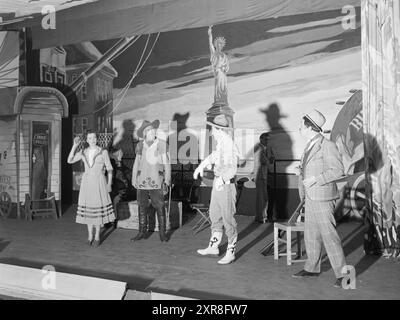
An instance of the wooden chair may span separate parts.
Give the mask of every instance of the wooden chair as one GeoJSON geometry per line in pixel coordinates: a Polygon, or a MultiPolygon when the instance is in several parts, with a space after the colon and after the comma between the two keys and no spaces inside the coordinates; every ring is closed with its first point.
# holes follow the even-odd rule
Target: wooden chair
{"type": "Polygon", "coordinates": [[[274,259],[278,260],[280,256],[286,256],[287,260],[287,265],[290,265],[295,262],[304,262],[305,260],[296,259],[292,259],[292,256],[296,254],[295,252],[292,252],[292,232],[296,232],[297,234],[297,258],[301,258],[302,254],[302,249],[301,242],[302,238],[301,233],[304,232],[304,201],[302,201],[295,211],[291,217],[288,222],[280,223],[274,223],[274,259]],[[279,243],[286,243],[286,252],[282,253],[279,252],[279,243]],[[284,237],[283,231],[286,235],[286,240],[282,238],[284,237]],[[280,236],[281,230],[282,232],[280,236]]]}
{"type": "Polygon", "coordinates": [[[29,194],[25,194],[25,216],[27,220],[33,220],[33,218],[38,216],[43,217],[47,217],[51,216],[56,219],[58,218],[57,207],[56,205],[54,193],[51,193],[49,198],[32,200],[29,194]]]}

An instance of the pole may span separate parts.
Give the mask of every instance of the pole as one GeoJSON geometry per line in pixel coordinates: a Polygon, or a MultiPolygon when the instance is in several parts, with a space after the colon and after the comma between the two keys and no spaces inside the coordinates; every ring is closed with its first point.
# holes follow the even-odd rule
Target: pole
{"type": "Polygon", "coordinates": [[[17,217],[21,219],[21,215],[20,194],[20,126],[20,114],[18,114],[16,118],[16,160],[16,167],[17,173],[16,171],[17,181],[17,217]]]}
{"type": "Polygon", "coordinates": [[[104,66],[105,62],[106,63],[122,50],[128,43],[136,37],[126,37],[121,39],[110,49],[97,61],[90,67],[79,76],[70,86],[72,92],[76,91],[84,82],[104,66]]]}

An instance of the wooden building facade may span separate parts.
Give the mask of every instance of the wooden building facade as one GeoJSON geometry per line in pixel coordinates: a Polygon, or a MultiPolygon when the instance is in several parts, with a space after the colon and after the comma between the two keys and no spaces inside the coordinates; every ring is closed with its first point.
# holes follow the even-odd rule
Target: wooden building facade
{"type": "Polygon", "coordinates": [[[61,200],[61,188],[62,184],[61,169],[61,145],[62,141],[61,128],[62,118],[68,117],[68,106],[67,101],[63,94],[54,88],[32,87],[22,87],[18,93],[12,113],[0,116],[0,147],[3,152],[2,161],[0,169],[0,188],[1,192],[0,201],[1,215],[8,217],[16,208],[17,216],[21,216],[20,204],[25,198],[28,193],[32,199],[47,198],[50,194],[54,194],[56,201],[61,200]]]}

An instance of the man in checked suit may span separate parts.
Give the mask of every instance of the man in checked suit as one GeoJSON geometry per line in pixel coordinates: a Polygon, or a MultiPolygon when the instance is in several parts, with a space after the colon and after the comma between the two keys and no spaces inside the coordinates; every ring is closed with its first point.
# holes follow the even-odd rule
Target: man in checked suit
{"type": "Polygon", "coordinates": [[[339,196],[336,181],[344,174],[342,160],[335,143],[327,139],[321,134],[323,126],[325,122],[325,118],[318,110],[313,110],[302,118],[300,129],[300,134],[307,140],[307,144],[301,160],[299,182],[299,191],[300,199],[305,201],[305,244],[307,255],[307,260],[303,270],[293,275],[295,278],[318,276],[320,272],[321,259],[322,255],[322,243],[325,248],[332,267],[336,277],[335,287],[341,287],[343,275],[342,270],[346,263],[340,239],[336,230],[336,222],[334,216],[335,203],[339,196]]]}

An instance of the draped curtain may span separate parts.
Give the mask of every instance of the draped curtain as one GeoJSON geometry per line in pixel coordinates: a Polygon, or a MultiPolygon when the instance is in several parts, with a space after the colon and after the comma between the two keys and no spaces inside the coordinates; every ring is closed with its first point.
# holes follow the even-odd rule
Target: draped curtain
{"type": "Polygon", "coordinates": [[[362,0],[362,25],[363,93],[364,135],[366,167],[366,184],[367,206],[369,210],[369,217],[381,250],[388,255],[398,255],[400,247],[400,162],[400,51],[399,43],[400,31],[400,12],[398,0],[362,0]]]}

